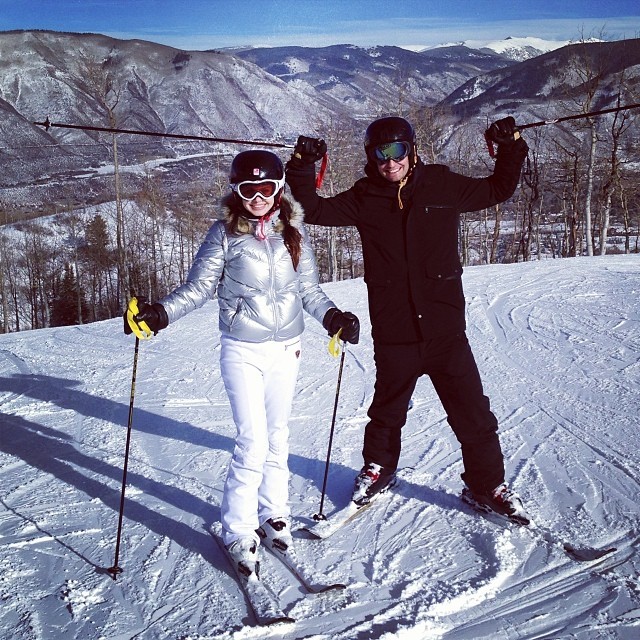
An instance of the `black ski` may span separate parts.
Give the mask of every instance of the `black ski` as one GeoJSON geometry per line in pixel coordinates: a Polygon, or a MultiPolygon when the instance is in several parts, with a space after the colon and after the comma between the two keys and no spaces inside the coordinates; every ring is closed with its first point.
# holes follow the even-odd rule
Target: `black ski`
{"type": "Polygon", "coordinates": [[[515,526],[523,528],[549,545],[560,547],[571,558],[576,561],[585,562],[596,560],[617,550],[616,547],[601,549],[589,547],[578,547],[557,537],[552,531],[537,524],[527,515],[516,514],[512,516],[501,514],[491,509],[488,505],[476,501],[470,491],[466,487],[461,494],[462,500],[490,522],[503,526],[515,526]]]}

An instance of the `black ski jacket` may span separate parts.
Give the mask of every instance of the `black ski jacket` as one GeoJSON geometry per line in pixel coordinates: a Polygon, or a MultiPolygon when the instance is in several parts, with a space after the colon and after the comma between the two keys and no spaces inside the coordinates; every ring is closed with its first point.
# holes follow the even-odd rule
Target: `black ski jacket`
{"type": "Polygon", "coordinates": [[[369,308],[373,340],[382,344],[405,344],[425,341],[465,331],[464,296],[462,286],[462,269],[458,248],[459,213],[484,209],[504,201],[513,195],[519,181],[522,163],[527,154],[527,144],[521,139],[508,147],[500,146],[492,176],[484,178],[471,178],[453,172],[443,165],[425,165],[419,160],[404,187],[381,178],[376,167],[365,166],[366,177],[359,180],[349,189],[333,197],[319,197],[315,188],[315,166],[294,158],[287,163],[286,179],[294,197],[305,209],[305,223],[327,226],[355,226],[360,233],[364,260],[364,279],[368,289],[369,308]]]}

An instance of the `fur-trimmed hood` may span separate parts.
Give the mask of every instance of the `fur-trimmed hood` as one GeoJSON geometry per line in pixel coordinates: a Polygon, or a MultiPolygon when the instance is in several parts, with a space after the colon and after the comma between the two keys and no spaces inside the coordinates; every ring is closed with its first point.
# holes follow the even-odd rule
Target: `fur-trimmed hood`
{"type": "MultiPolygon", "coordinates": [[[[237,204],[235,195],[232,193],[222,198],[220,211],[216,217],[228,224],[236,217],[238,218],[237,227],[237,232],[252,234],[259,219],[252,216],[243,209],[240,211],[237,204]],[[242,212],[249,214],[246,217],[242,212]]],[[[302,207],[299,203],[289,196],[283,195],[279,209],[274,212],[277,218],[272,227],[274,232],[281,234],[284,228],[284,223],[282,219],[282,214],[287,215],[291,225],[302,232],[304,217],[304,211],[302,207]]]]}

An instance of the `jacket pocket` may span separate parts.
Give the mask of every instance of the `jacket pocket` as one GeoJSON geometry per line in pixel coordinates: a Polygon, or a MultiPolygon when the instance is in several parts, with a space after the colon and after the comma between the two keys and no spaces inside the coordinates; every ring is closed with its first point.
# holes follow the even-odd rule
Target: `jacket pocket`
{"type": "Polygon", "coordinates": [[[425,269],[425,274],[428,279],[443,281],[450,281],[460,279],[463,272],[462,266],[458,262],[458,264],[427,265],[425,269]]]}
{"type": "Polygon", "coordinates": [[[228,325],[230,330],[232,329],[241,316],[244,306],[244,298],[238,298],[235,309],[229,320],[229,324],[228,325]]]}
{"type": "Polygon", "coordinates": [[[369,276],[365,273],[364,280],[365,284],[371,287],[390,287],[397,283],[391,278],[386,278],[383,276],[369,276]]]}
{"type": "Polygon", "coordinates": [[[424,209],[426,214],[436,216],[451,216],[452,219],[457,221],[457,213],[455,208],[450,206],[431,204],[424,204],[424,209]]]}

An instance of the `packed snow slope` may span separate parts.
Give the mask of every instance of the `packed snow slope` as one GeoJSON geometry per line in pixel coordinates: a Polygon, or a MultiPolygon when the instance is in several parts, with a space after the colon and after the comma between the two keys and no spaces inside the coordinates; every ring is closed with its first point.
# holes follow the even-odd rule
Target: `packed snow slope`
{"type": "MultiPolygon", "coordinates": [[[[341,592],[306,597],[295,580],[273,558],[264,557],[263,575],[297,623],[257,629],[227,562],[207,530],[218,519],[222,488],[234,441],[234,429],[218,366],[217,302],[211,302],[140,346],[120,560],[123,572],[115,581],[105,572],[114,559],[135,339],[123,336],[121,320],[0,336],[1,486],[0,525],[0,637],[23,639],[198,639],[213,638],[405,639],[640,638],[639,524],[640,255],[555,260],[468,268],[465,273],[469,335],[500,429],[508,477],[539,525],[547,526],[561,542],[618,550],[591,562],[574,562],[561,548],[526,529],[501,527],[473,513],[460,499],[460,452],[428,379],[420,379],[405,429],[400,486],[326,541],[312,541],[297,533],[297,543],[317,570],[349,585],[341,592]]],[[[327,336],[311,318],[304,336],[304,360],[291,423],[291,502],[297,525],[305,524],[318,511],[339,362],[327,353],[327,336]]],[[[363,327],[361,344],[347,349],[324,513],[345,505],[360,461],[362,436],[375,379],[364,282],[356,280],[324,286],[336,303],[359,314],[363,327]]]]}

